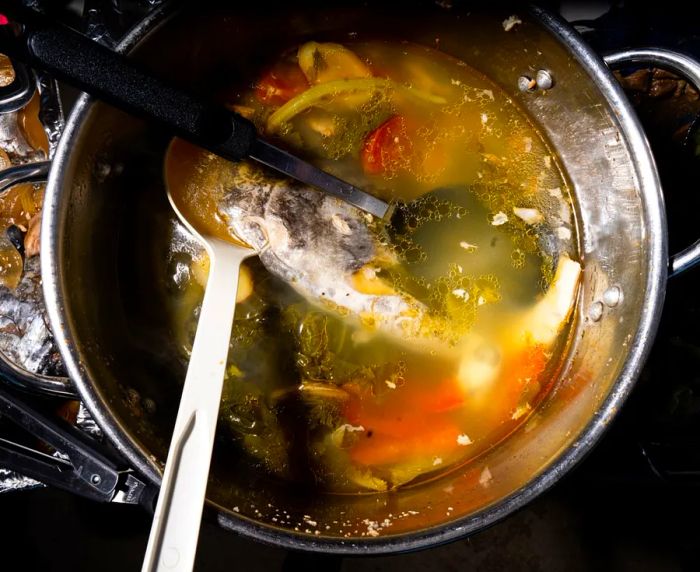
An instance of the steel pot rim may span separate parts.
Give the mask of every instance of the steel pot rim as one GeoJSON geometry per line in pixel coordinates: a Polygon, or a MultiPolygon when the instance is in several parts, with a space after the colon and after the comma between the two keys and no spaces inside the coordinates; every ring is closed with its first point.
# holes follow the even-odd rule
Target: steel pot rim
{"type": "MultiPolygon", "coordinates": [[[[265,543],[290,549],[350,555],[386,554],[424,549],[453,541],[495,523],[528,503],[548,489],[583,458],[601,438],[632,389],[650,350],[660,319],[666,287],[668,258],[666,217],[659,178],[649,145],[635,113],[620,86],[602,60],[566,22],[536,6],[529,11],[552,34],[567,45],[578,62],[608,101],[621,131],[625,136],[635,160],[648,237],[647,295],[641,309],[639,326],[620,374],[600,407],[581,432],[576,442],[551,463],[542,473],[504,499],[469,516],[421,531],[371,539],[349,540],[330,538],[315,538],[258,524],[243,517],[238,517],[223,507],[207,502],[218,511],[217,520],[222,527],[265,543]]],[[[67,369],[86,406],[108,438],[133,467],[155,483],[160,483],[161,476],[154,459],[137,443],[128,430],[112,413],[81,366],[80,357],[66,330],[67,314],[60,291],[61,271],[57,264],[59,232],[57,221],[62,185],[71,153],[72,142],[79,136],[83,122],[95,100],[84,94],[79,99],[68,119],[52,165],[46,192],[42,225],[42,277],[48,316],[67,369]]],[[[164,5],[149,15],[126,36],[116,49],[126,53],[159,24],[168,12],[164,5]]]]}

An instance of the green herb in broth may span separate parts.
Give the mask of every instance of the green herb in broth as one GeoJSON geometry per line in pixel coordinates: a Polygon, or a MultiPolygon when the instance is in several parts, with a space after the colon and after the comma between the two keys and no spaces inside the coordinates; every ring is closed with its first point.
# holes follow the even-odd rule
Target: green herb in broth
{"type": "MultiPolygon", "coordinates": [[[[574,255],[564,178],[538,132],[508,97],[475,70],[437,51],[412,44],[371,42],[341,45],[310,42],[279,60],[232,106],[251,117],[262,133],[276,138],[328,170],[398,203],[390,224],[368,217],[363,223],[378,251],[346,277],[351,293],[381,301],[399,295],[421,311],[398,315],[417,327],[393,331],[370,310],[358,315],[341,300],[331,303],[320,287],[318,295],[266,264],[262,251],[283,247],[296,236],[273,243],[270,237],[261,250],[261,261],[246,265],[251,288],[238,305],[220,420],[252,464],[276,478],[311,483],[329,492],[385,491],[470,460],[503,439],[538,405],[563,349],[580,269],[574,255]],[[561,226],[556,237],[547,222],[557,219],[561,226]],[[543,217],[555,208],[559,217],[543,217]]],[[[236,217],[253,216],[240,201],[225,209],[220,199],[239,183],[260,185],[259,201],[265,201],[273,185],[264,173],[239,177],[247,167],[231,165],[194,148],[171,150],[171,159],[195,209],[218,201],[217,221],[226,221],[231,233],[236,217]]],[[[255,213],[262,232],[278,232],[284,217],[266,221],[267,206],[255,213]]],[[[345,219],[332,218],[336,237],[352,230],[345,219]]],[[[290,189],[287,201],[311,199],[290,189]]],[[[333,267],[334,260],[315,259],[314,265],[333,267]]]]}

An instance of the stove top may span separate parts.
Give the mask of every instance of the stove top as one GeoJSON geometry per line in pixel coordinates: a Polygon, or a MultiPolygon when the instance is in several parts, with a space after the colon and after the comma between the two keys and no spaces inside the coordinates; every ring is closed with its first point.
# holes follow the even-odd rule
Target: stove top
{"type": "MultiPolygon", "coordinates": [[[[698,510],[700,502],[700,268],[669,281],[663,318],[650,358],[628,402],[594,451],[576,468],[549,491],[502,522],[470,538],[419,553],[385,557],[344,559],[292,553],[239,538],[206,521],[203,525],[196,568],[210,571],[236,569],[291,570],[304,565],[325,570],[361,571],[468,570],[696,570],[700,565],[698,510]]],[[[151,518],[138,507],[98,504],[49,488],[0,495],[0,542],[6,562],[19,562],[26,570],[140,570],[151,518]]],[[[647,129],[658,162],[667,200],[671,251],[696,241],[700,228],[695,221],[700,210],[700,138],[700,99],[697,93],[664,74],[622,69],[628,91],[647,129]]],[[[652,45],[682,49],[700,58],[700,7],[657,10],[626,4],[550,2],[550,8],[559,9],[600,53],[622,47],[652,45]]],[[[151,2],[129,2],[109,19],[101,18],[86,1],[88,29],[107,43],[124,29],[129,19],[151,2]]]]}

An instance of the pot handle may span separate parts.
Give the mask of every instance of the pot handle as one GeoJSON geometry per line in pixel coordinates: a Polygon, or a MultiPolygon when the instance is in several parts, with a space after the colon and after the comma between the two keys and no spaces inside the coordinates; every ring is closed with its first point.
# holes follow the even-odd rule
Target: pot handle
{"type": "MultiPolygon", "coordinates": [[[[700,62],[688,55],[667,49],[666,48],[646,48],[628,49],[604,55],[604,60],[608,67],[613,68],[626,64],[650,64],[676,73],[693,85],[696,89],[700,90],[700,62]]],[[[700,262],[700,239],[693,244],[678,252],[671,255],[669,261],[669,277],[674,277],[691,268],[700,262]]]]}
{"type": "MultiPolygon", "coordinates": [[[[4,353],[0,350],[0,379],[24,390],[45,395],[75,399],[79,396],[67,377],[50,376],[31,372],[22,368],[9,359],[4,353]]],[[[49,172],[50,162],[36,162],[18,166],[14,166],[0,171],[0,195],[13,186],[22,183],[46,181],[49,172]]]]}

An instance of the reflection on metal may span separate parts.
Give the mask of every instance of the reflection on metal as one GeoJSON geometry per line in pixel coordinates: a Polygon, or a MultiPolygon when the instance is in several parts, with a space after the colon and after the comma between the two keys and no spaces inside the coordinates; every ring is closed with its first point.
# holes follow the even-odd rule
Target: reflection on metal
{"type": "Polygon", "coordinates": [[[18,184],[25,183],[46,182],[50,168],[50,162],[45,161],[15,166],[0,171],[0,193],[7,191],[13,186],[18,184]]]}
{"type": "Polygon", "coordinates": [[[49,149],[49,160],[53,157],[55,150],[64,127],[64,114],[62,105],[58,90],[58,86],[56,81],[44,72],[39,71],[35,73],[40,98],[39,113],[39,119],[47,136],[49,149]]]}
{"type": "Polygon", "coordinates": [[[536,90],[537,84],[536,80],[535,80],[530,77],[524,75],[519,77],[517,81],[518,89],[522,92],[532,92],[536,90]]]}
{"type": "Polygon", "coordinates": [[[603,293],[603,302],[609,307],[614,307],[618,305],[622,300],[622,293],[621,289],[617,286],[612,286],[603,293]]]}
{"type": "Polygon", "coordinates": [[[548,90],[552,88],[554,84],[553,78],[550,72],[543,69],[539,69],[536,74],[536,82],[538,88],[544,90],[548,90]]]}

